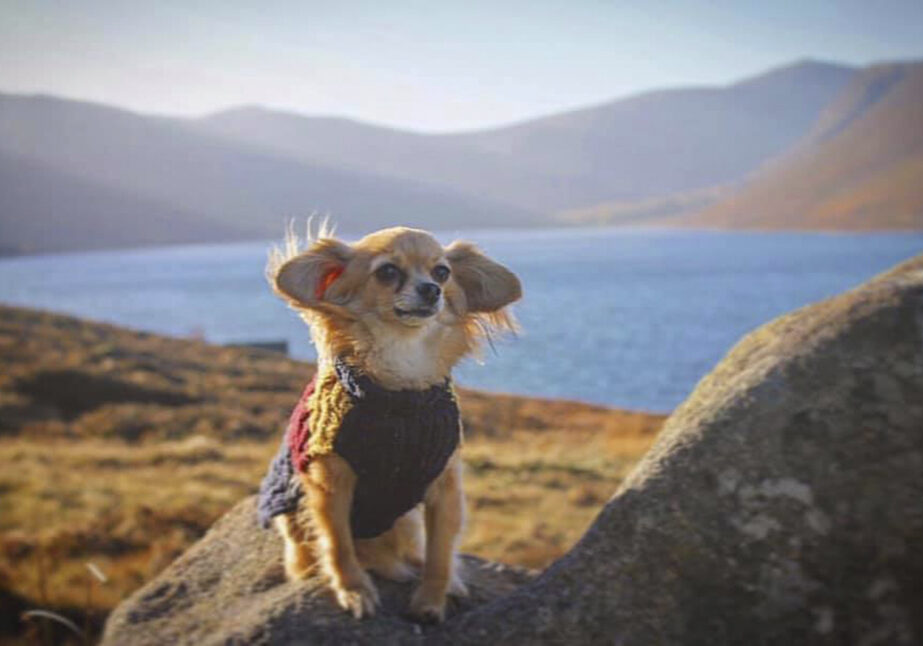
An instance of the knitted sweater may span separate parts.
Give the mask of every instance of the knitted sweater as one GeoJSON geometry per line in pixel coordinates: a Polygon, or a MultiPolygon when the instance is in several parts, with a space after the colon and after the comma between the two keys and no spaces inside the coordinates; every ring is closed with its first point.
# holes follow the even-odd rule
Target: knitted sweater
{"type": "Polygon", "coordinates": [[[305,472],[314,457],[335,453],[346,460],[358,476],[350,515],[352,532],[356,538],[372,538],[388,530],[399,517],[421,502],[428,486],[443,470],[460,441],[461,431],[459,410],[450,380],[424,390],[387,390],[340,358],[332,368],[314,377],[294,409],[282,444],[261,485],[258,508],[261,525],[267,527],[274,516],[295,511],[302,492],[296,472],[305,472]]]}

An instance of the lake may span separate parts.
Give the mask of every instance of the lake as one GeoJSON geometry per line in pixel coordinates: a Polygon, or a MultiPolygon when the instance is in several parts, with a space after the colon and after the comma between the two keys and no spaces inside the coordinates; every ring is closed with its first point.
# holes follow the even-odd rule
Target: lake
{"type": "MultiPolygon", "coordinates": [[[[602,228],[525,231],[471,231],[457,235],[477,242],[485,251],[520,274],[526,295],[515,310],[524,330],[519,337],[500,342],[485,352],[483,363],[467,360],[456,373],[458,383],[483,389],[580,400],[633,409],[668,411],[677,405],[743,334],[783,313],[848,289],[893,265],[923,251],[923,233],[864,234],[744,233],[611,229],[602,228]]],[[[305,325],[270,292],[262,273],[270,242],[187,246],[7,258],[0,260],[0,301],[68,313],[145,330],[179,336],[199,335],[216,343],[286,339],[295,358],[314,357],[305,325]]],[[[439,235],[446,242],[456,235],[439,235]]]]}

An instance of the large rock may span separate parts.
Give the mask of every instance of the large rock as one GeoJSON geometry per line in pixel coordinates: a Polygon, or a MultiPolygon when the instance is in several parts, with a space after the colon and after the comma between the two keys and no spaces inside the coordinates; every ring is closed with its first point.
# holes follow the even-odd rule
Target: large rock
{"type": "Polygon", "coordinates": [[[244,501],[181,559],[119,607],[109,621],[104,643],[418,643],[616,643],[620,644],[817,643],[893,644],[923,642],[923,255],[849,293],[780,318],[744,338],[670,418],[655,445],[574,549],[534,580],[517,570],[497,570],[477,560],[467,561],[476,594],[440,627],[421,629],[401,617],[409,587],[386,585],[384,613],[359,623],[340,613],[316,586],[282,583],[278,539],[253,527],[251,501],[244,501]]]}

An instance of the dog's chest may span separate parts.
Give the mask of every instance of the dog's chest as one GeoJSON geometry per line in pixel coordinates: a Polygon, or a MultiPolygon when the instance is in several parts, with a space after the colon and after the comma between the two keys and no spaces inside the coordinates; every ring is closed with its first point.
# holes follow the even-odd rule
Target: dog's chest
{"type": "Polygon", "coordinates": [[[437,340],[438,330],[430,334],[381,339],[368,358],[368,362],[376,374],[386,376],[389,381],[413,385],[437,382],[444,377],[439,355],[434,350],[438,345],[437,340]]]}

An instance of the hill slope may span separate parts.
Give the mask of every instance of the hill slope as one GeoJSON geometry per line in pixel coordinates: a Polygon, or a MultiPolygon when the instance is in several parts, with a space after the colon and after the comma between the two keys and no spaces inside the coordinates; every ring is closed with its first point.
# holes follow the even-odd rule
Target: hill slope
{"type": "Polygon", "coordinates": [[[489,130],[448,135],[427,135],[380,128],[341,119],[313,118],[252,108],[221,112],[194,123],[197,128],[305,160],[442,185],[541,212],[580,207],[614,199],[643,198],[708,187],[738,179],[803,136],[825,106],[855,73],[850,67],[805,60],[725,87],[686,88],[651,92],[576,111],[489,130]]]}
{"type": "Polygon", "coordinates": [[[758,172],[736,193],[682,223],[689,226],[709,226],[729,228],[878,229],[923,229],[923,62],[872,66],[860,73],[821,116],[813,129],[792,152],[758,172]]]}
{"type": "Polygon", "coordinates": [[[34,161],[16,157],[0,152],[0,215],[0,253],[25,253],[39,251],[65,251],[142,245],[231,240],[245,237],[246,231],[220,224],[208,217],[121,190],[69,175],[34,161]]]}
{"type": "MultiPolygon", "coordinates": [[[[287,219],[317,211],[334,214],[343,230],[359,232],[399,223],[439,228],[530,225],[534,218],[526,212],[441,188],[427,187],[419,183],[311,164],[195,131],[183,120],[145,116],[97,105],[38,96],[0,95],[0,154],[31,163],[114,192],[146,202],[146,213],[156,204],[163,204],[164,218],[170,213],[187,212],[204,216],[216,224],[257,237],[278,237],[287,219]]],[[[2,214],[6,231],[15,231],[25,218],[21,212],[4,210],[2,214]]],[[[9,166],[4,168],[1,182],[14,183],[9,166]]],[[[91,206],[76,201],[75,193],[74,211],[88,212],[91,206]]],[[[110,231],[96,231],[103,237],[121,236],[110,231]]],[[[41,202],[30,206],[39,210],[41,202]]]]}
{"type": "Polygon", "coordinates": [[[312,117],[254,107],[243,107],[223,111],[192,122],[191,126],[203,132],[251,145],[307,163],[320,163],[333,167],[398,178],[487,197],[506,203],[547,213],[548,207],[539,199],[520,199],[524,196],[546,191],[545,186],[557,180],[553,175],[540,173],[530,169],[527,161],[467,148],[443,137],[381,127],[341,118],[312,117]]]}
{"type": "Polygon", "coordinates": [[[434,229],[535,226],[553,222],[746,228],[920,228],[923,163],[918,152],[923,120],[919,111],[918,64],[895,64],[862,69],[806,60],[727,86],[663,90],[491,130],[443,135],[420,134],[332,118],[314,118],[244,107],[197,119],[172,119],[140,115],[104,106],[40,96],[0,95],[0,252],[34,251],[279,236],[285,221],[317,212],[332,215],[344,233],[359,233],[398,223],[434,229]],[[734,187],[753,178],[740,192],[734,187]]]}

